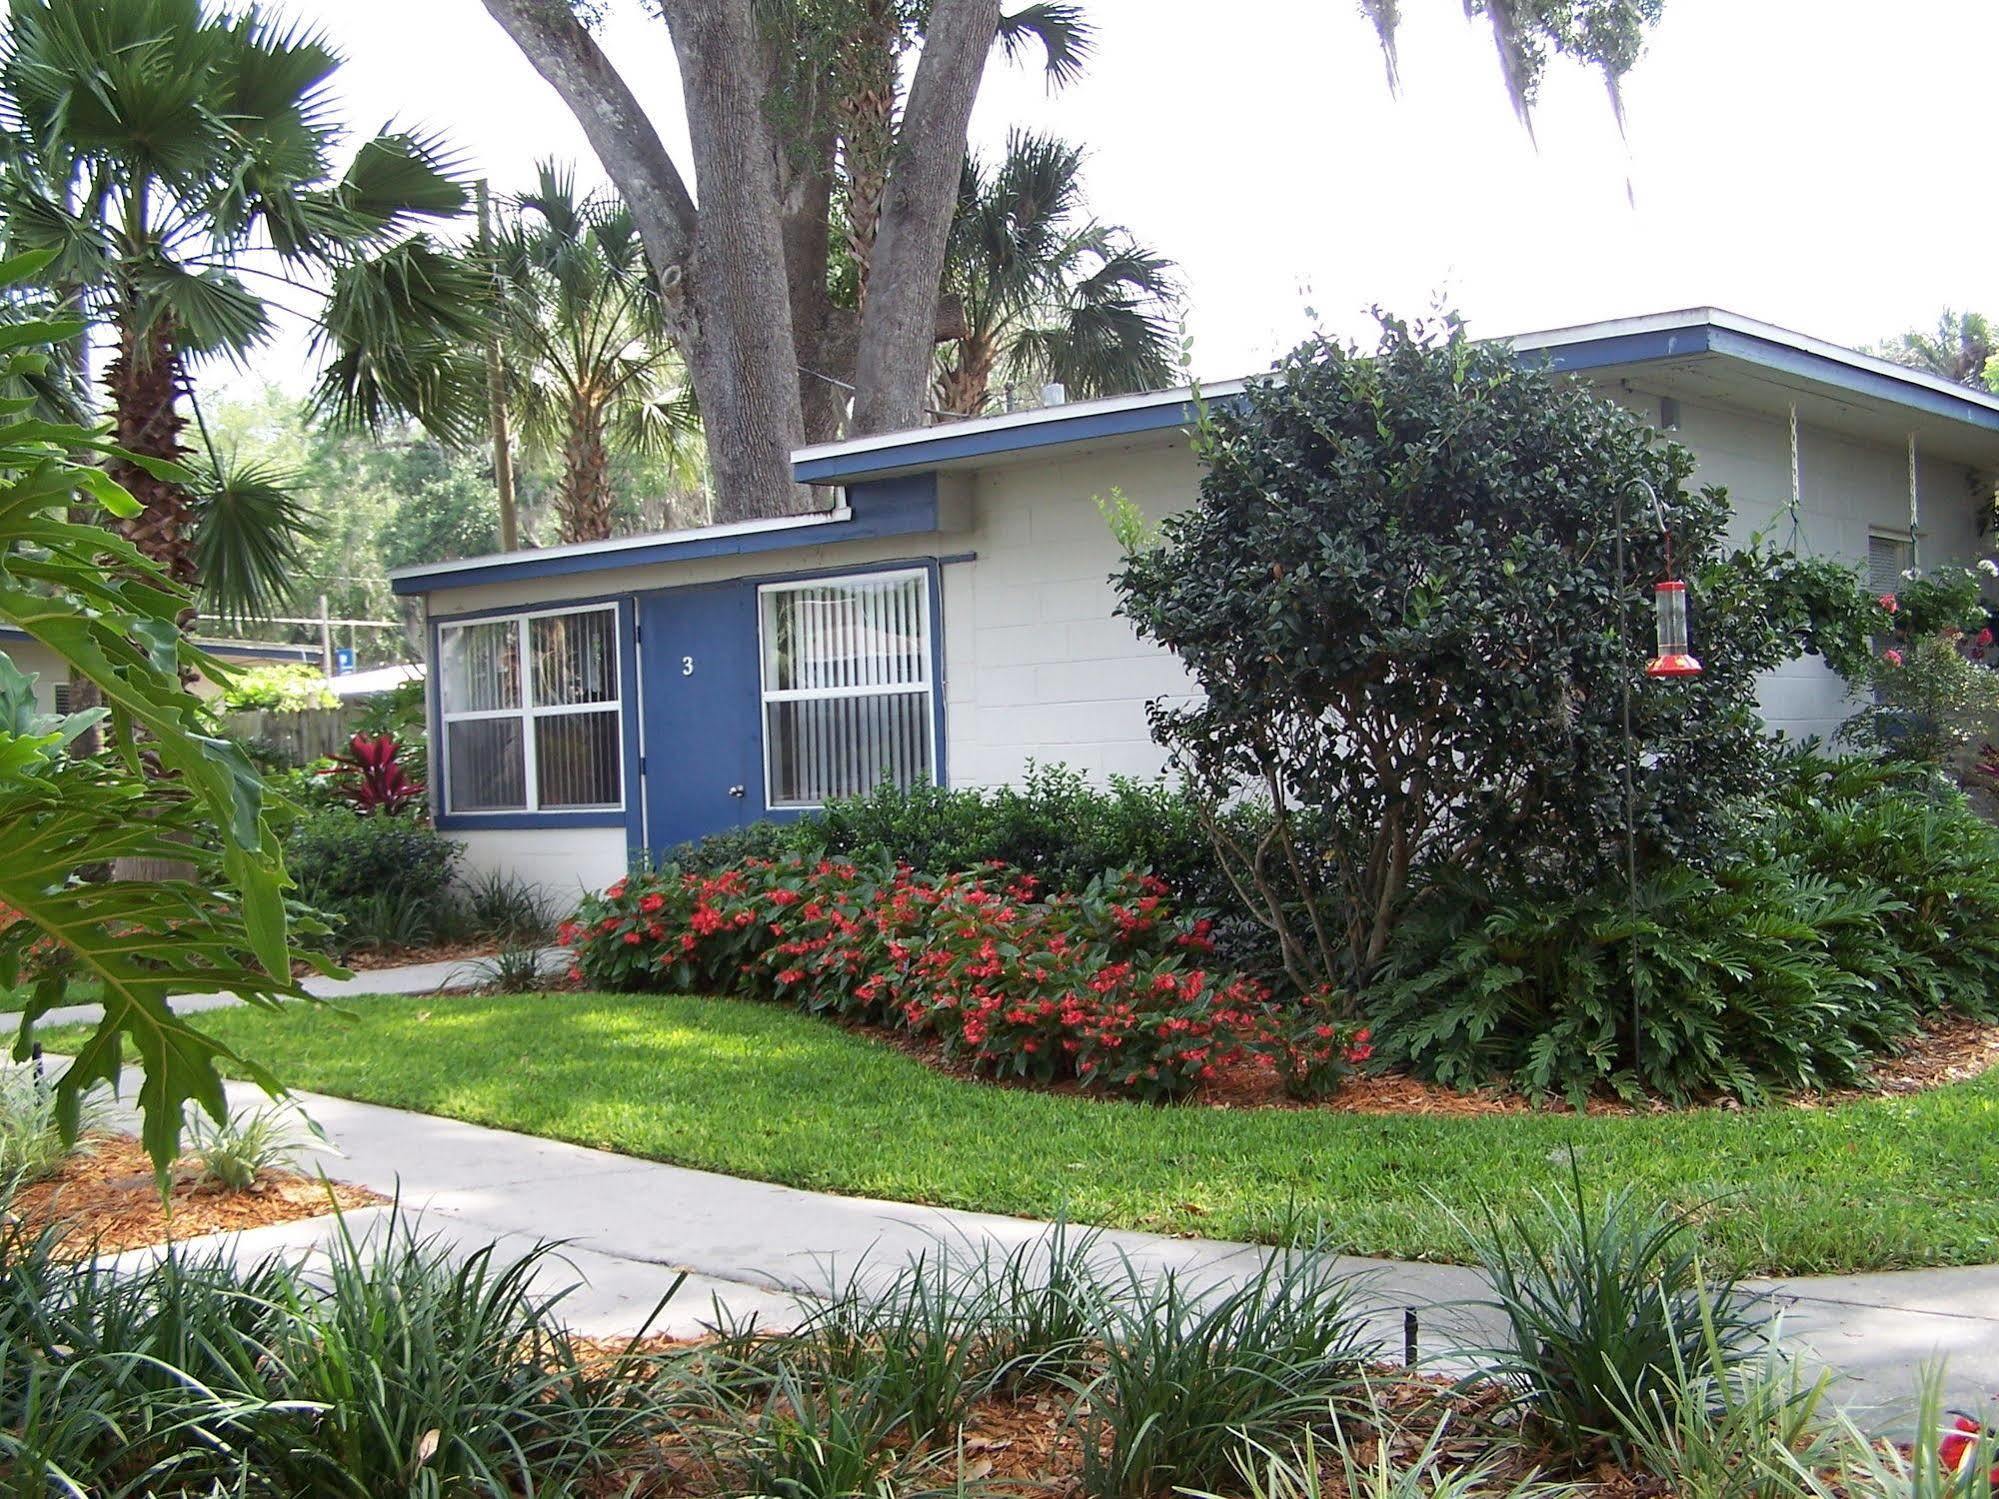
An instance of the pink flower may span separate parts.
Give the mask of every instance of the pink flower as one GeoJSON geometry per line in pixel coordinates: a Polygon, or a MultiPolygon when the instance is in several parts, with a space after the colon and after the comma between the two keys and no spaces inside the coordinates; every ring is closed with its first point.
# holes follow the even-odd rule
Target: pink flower
{"type": "Polygon", "coordinates": [[[1903,663],[1903,655],[1898,649],[1890,648],[1882,651],[1882,660],[1893,667],[1900,667],[1903,663]]]}
{"type": "Polygon", "coordinates": [[[1975,637],[1975,644],[1982,649],[1992,646],[1995,636],[1993,630],[1989,627],[1981,629],[1975,637]]]}
{"type": "Polygon", "coordinates": [[[1898,611],[1898,601],[1896,595],[1892,593],[1880,595],[1878,602],[1886,611],[1892,614],[1898,611]]]}

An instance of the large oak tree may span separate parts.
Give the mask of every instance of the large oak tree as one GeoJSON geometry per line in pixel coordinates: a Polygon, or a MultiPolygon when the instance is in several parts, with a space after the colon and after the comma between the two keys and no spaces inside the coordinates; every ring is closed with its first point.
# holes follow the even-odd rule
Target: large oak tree
{"type": "MultiPolygon", "coordinates": [[[[1001,0],[648,0],[671,34],[693,146],[691,189],[632,91],[585,24],[596,0],[484,0],[484,4],[569,107],[634,216],[662,291],[670,332],[685,352],[704,419],[718,520],[739,520],[795,508],[805,502],[790,478],[789,451],[802,442],[921,424],[938,342],[960,332],[956,308],[940,293],[973,103],[996,42],[1009,51],[1038,39],[1057,79],[1078,71],[1089,39],[1078,5],[1042,0],[1002,13],[1001,0]]],[[[1549,58],[1560,54],[1601,67],[1617,102],[1617,81],[1631,68],[1664,0],[1465,0],[1467,13],[1491,23],[1507,88],[1524,121],[1549,58]]],[[[1391,82],[1401,0],[1360,0],[1389,58],[1391,82]]]]}

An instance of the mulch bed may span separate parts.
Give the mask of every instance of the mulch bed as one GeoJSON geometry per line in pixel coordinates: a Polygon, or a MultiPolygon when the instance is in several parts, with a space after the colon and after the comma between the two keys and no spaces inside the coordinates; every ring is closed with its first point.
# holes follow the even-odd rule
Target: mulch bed
{"type": "Polygon", "coordinates": [[[32,1232],[52,1224],[61,1227],[63,1254],[76,1258],[92,1252],[108,1253],[281,1223],[382,1203],[388,1199],[359,1186],[328,1182],[293,1171],[269,1171],[248,1191],[234,1191],[198,1184],[194,1165],[183,1161],[174,1168],[170,1197],[163,1203],[149,1159],[136,1137],[118,1134],[96,1134],[52,1176],[18,1191],[9,1208],[32,1232]]]}
{"type": "MultiPolygon", "coordinates": [[[[493,957],[502,946],[489,938],[463,941],[434,943],[395,949],[363,949],[350,952],[340,960],[342,966],[357,972],[431,963],[474,960],[493,957]]],[[[311,969],[302,965],[302,973],[311,973],[311,969]]]]}

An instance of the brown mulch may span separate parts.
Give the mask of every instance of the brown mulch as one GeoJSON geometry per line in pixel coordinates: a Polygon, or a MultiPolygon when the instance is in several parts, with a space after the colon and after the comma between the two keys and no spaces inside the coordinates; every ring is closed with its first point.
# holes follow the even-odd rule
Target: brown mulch
{"type": "MultiPolygon", "coordinates": [[[[494,956],[502,946],[488,937],[474,940],[433,943],[410,947],[386,949],[361,949],[350,952],[340,959],[341,966],[357,972],[439,962],[475,960],[494,956]]],[[[303,977],[313,972],[308,964],[295,965],[295,976],[303,977]]]]}
{"type": "Polygon", "coordinates": [[[53,1224],[62,1227],[62,1250],[69,1255],[119,1251],[281,1223],[386,1202],[379,1194],[348,1184],[328,1182],[293,1171],[269,1171],[248,1191],[234,1191],[198,1184],[194,1164],[184,1161],[174,1167],[170,1197],[163,1203],[148,1156],[136,1138],[120,1134],[96,1134],[52,1176],[16,1192],[9,1208],[31,1231],[53,1224]]]}

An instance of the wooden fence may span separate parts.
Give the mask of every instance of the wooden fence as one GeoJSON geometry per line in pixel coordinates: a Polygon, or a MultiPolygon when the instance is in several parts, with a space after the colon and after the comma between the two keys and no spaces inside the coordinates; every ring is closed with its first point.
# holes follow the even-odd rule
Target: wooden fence
{"type": "Polygon", "coordinates": [[[357,702],[332,708],[286,711],[256,709],[228,711],[221,716],[226,733],[238,739],[261,741],[276,748],[299,764],[345,751],[364,708],[357,702]]]}

